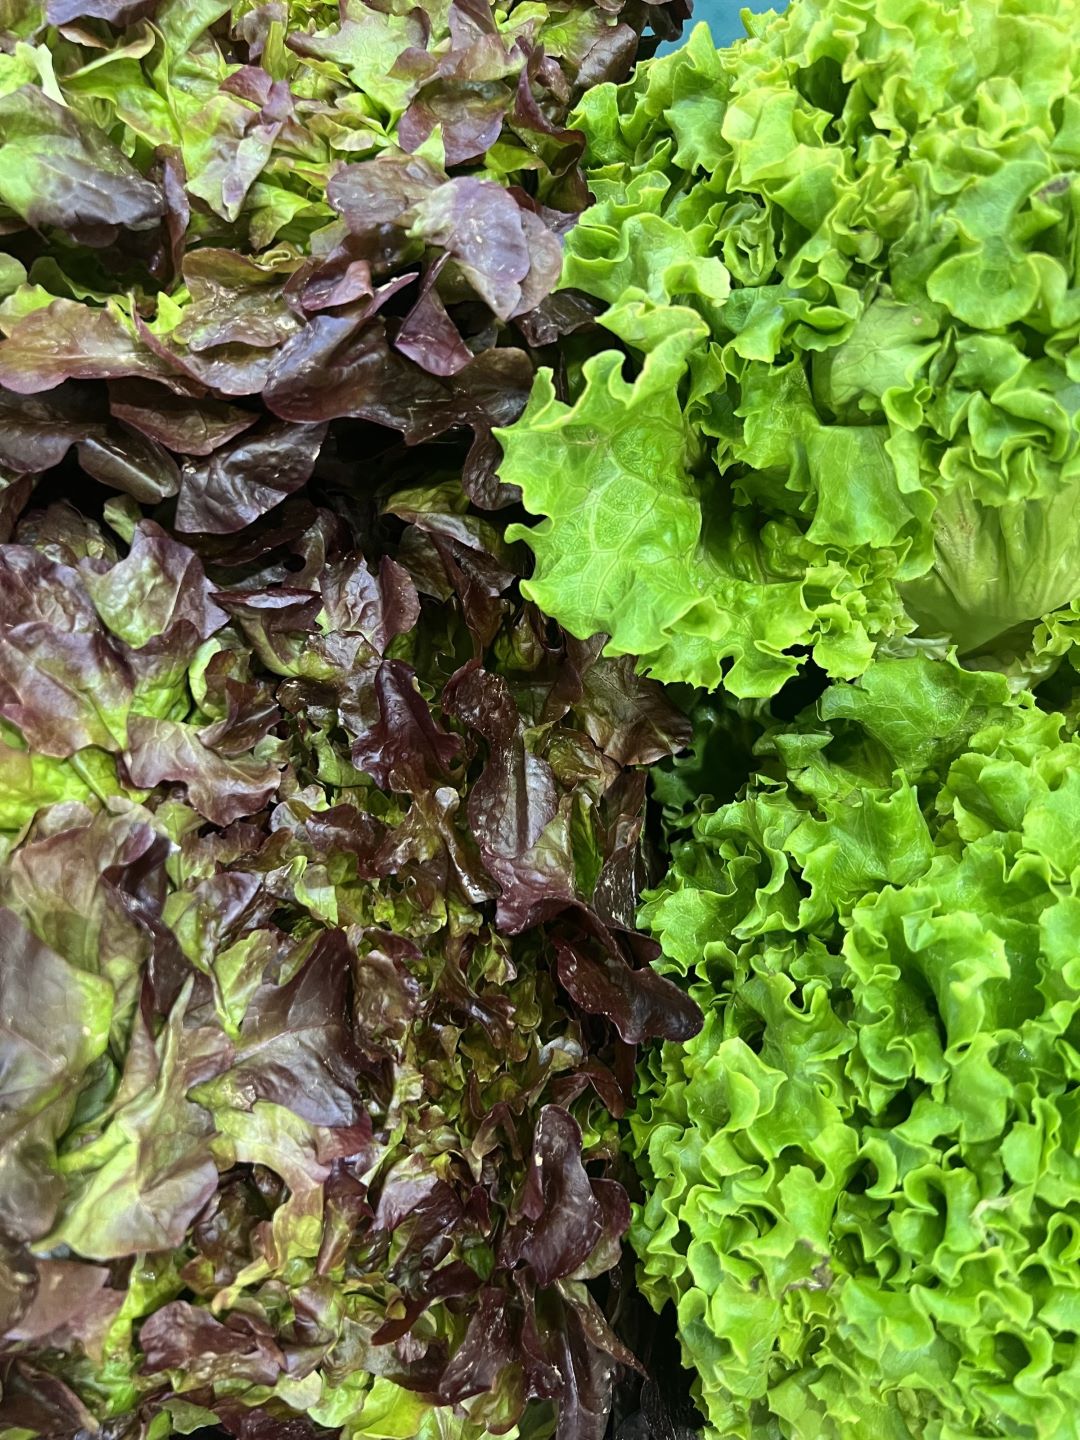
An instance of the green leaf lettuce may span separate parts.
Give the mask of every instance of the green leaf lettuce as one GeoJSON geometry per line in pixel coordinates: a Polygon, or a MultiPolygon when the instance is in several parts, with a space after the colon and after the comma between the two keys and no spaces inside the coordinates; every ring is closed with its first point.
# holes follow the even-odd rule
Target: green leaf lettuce
{"type": "Polygon", "coordinates": [[[771,728],[757,744],[759,769],[736,801],[699,807],[675,849],[673,869],[642,912],[676,973],[706,1012],[705,1029],[685,1047],[654,1052],[640,1072],[644,1095],[629,1122],[646,1195],[631,1230],[652,1304],[677,1306],[681,1342],[713,1434],[745,1440],[845,1440],[1010,1435],[1065,1440],[1075,1433],[1077,1277],[1071,1254],[1078,1171],[1075,1107],[1080,1068],[1075,1042],[1080,1001],[1080,744],[1074,719],[1009,694],[1006,679],[926,658],[877,660],[857,684],[835,684],[791,726],[771,728]]]}
{"type": "Polygon", "coordinates": [[[683,50],[639,68],[630,83],[586,94],[573,121],[587,133],[593,206],[568,236],[563,281],[606,305],[598,323],[622,343],[569,366],[564,390],[542,372],[522,420],[501,432],[503,481],[516,484],[539,524],[515,531],[536,553],[529,595],[576,633],[608,632],[611,654],[633,653],[654,676],[758,697],[775,694],[808,651],[831,676],[852,678],[910,634],[973,654],[1030,644],[1032,623],[1080,595],[1080,544],[1073,519],[1080,492],[1076,167],[1080,159],[1080,86],[1071,57],[1080,14],[1074,0],[1052,7],[983,0],[918,5],[800,0],[783,15],[754,19],[750,39],[718,52],[701,26],[683,50]]]}

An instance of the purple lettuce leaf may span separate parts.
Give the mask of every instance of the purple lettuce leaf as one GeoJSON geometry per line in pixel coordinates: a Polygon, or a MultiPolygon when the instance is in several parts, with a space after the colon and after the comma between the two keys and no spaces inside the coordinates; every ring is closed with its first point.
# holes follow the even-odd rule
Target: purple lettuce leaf
{"type": "Polygon", "coordinates": [[[8,544],[0,549],[0,715],[17,728],[28,744],[41,755],[63,757],[90,746],[116,751],[124,745],[126,720],[133,693],[133,676],[104,628],[76,569],[50,560],[33,548],[8,544]]]}
{"type": "Polygon", "coordinates": [[[40,1260],[36,1267],[36,1287],[33,1298],[18,1320],[7,1329],[10,1339],[21,1342],[33,1342],[46,1348],[66,1349],[76,1342],[92,1355],[100,1356],[107,1333],[123,1302],[123,1293],[110,1285],[111,1274],[109,1268],[70,1260],[40,1260]]]}
{"type": "Polygon", "coordinates": [[[418,204],[410,232],[443,251],[460,274],[499,319],[505,320],[530,309],[554,289],[561,270],[561,248],[556,237],[508,192],[493,182],[458,176],[432,191],[418,204]]]}
{"type": "Polygon", "coordinates": [[[115,302],[102,309],[59,297],[43,308],[32,311],[17,322],[8,337],[0,343],[0,387],[24,396],[52,390],[67,380],[111,380],[123,378],[159,379],[182,389],[168,362],[141,338],[127,321],[115,302]]]}
{"type": "Polygon", "coordinates": [[[127,495],[144,505],[153,505],[176,494],[180,487],[180,469],[174,457],[165,448],[136,430],[119,422],[88,433],[78,444],[78,460],[83,471],[101,484],[127,495]]]}
{"type": "Polygon", "coordinates": [[[311,477],[325,434],[325,426],[277,424],[271,422],[250,433],[225,441],[201,461],[187,460],[183,467],[174,523],[180,532],[226,534],[240,531],[282,502],[289,495],[305,486],[311,477]]]}
{"type": "Polygon", "coordinates": [[[502,1255],[504,1263],[528,1265],[539,1287],[546,1288],[577,1271],[592,1253],[603,1234],[603,1211],[581,1160],[581,1131],[570,1115],[557,1106],[545,1106],[538,1115],[529,1165],[517,1205],[518,1219],[504,1237],[502,1255]]]}
{"type": "Polygon", "coordinates": [[[209,821],[222,826],[260,811],[273,795],[279,780],[280,768],[271,761],[225,756],[207,745],[193,728],[175,721],[147,716],[132,716],[128,728],[128,744],[124,754],[125,767],[134,786],[148,789],[167,781],[182,785],[192,806],[209,821]]]}
{"type": "MultiPolygon", "coordinates": [[[[128,380],[109,384],[109,404],[111,413],[118,420],[179,456],[205,457],[255,424],[257,415],[222,401],[206,397],[198,399],[176,393],[152,381],[128,380]]],[[[22,401],[23,414],[32,402],[22,401]]],[[[47,469],[49,465],[41,464],[32,468],[47,469]]]]}
{"type": "Polygon", "coordinates": [[[175,1300],[157,1311],[141,1326],[140,1337],[144,1368],[149,1373],[183,1369],[194,1386],[201,1386],[221,1381],[240,1380],[256,1385],[272,1385],[284,1367],[284,1357],[267,1325],[239,1313],[222,1322],[216,1319],[207,1311],[182,1300],[175,1300]]]}
{"type": "Polygon", "coordinates": [[[381,789],[414,793],[437,787],[448,775],[461,749],[461,739],[447,732],[434,718],[416,683],[414,672],[400,660],[383,660],[348,700],[341,716],[354,736],[350,757],[354,765],[374,779],[381,789]]]}
{"type": "Polygon", "coordinates": [[[39,396],[15,395],[10,389],[0,388],[0,462],[19,474],[34,475],[51,469],[63,460],[71,446],[83,440],[100,425],[100,397],[93,388],[69,382],[47,394],[39,396]]]}
{"type": "Polygon", "coordinates": [[[236,1042],[235,1062],[213,1089],[213,1103],[249,1105],[255,1098],[286,1106],[312,1124],[330,1127],[371,1126],[364,1104],[364,1074],[368,1068],[361,1045],[350,1026],[350,950],[341,930],[322,931],[297,973],[285,984],[265,980],[250,999],[236,1042]]]}

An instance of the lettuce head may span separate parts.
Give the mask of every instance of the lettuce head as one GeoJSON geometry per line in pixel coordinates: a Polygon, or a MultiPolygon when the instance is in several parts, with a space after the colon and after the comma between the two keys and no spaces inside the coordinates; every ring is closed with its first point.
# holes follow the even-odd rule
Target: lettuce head
{"type": "Polygon", "coordinates": [[[642,1099],[630,1123],[646,1198],[631,1229],[649,1299],[676,1307],[683,1350],[713,1435],[735,1440],[964,1440],[977,1435],[1067,1440],[1076,1434],[1078,1276],[1076,1257],[1080,979],[1080,744],[1074,707],[1056,713],[1008,690],[1006,678],[923,657],[877,659],[857,683],[836,683],[792,724],[767,731],[757,744],[757,771],[735,802],[697,805],[676,848],[672,870],[644,909],[666,961],[707,1013],[703,1031],[684,1048],[665,1046],[641,1066],[642,1099]]]}
{"type": "Polygon", "coordinates": [[[899,653],[908,636],[974,657],[1024,654],[1034,623],[1080,595],[1080,350],[1080,82],[1074,57],[1080,5],[1012,0],[799,0],[784,14],[750,18],[750,38],[719,52],[701,25],[684,50],[640,67],[631,83],[590,90],[573,121],[587,134],[593,204],[569,237],[562,283],[600,301],[599,325],[620,343],[584,341],[559,380],[541,372],[522,420],[502,433],[504,480],[518,485],[537,524],[518,531],[536,554],[529,594],[575,634],[609,633],[611,654],[634,653],[655,676],[761,698],[775,693],[808,653],[834,678],[860,676],[877,652],[899,653]]]}

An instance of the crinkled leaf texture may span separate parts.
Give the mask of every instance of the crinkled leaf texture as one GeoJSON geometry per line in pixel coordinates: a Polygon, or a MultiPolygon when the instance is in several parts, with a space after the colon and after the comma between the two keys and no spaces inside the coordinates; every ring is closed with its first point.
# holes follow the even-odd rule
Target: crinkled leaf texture
{"type": "Polygon", "coordinates": [[[651,1302],[677,1306],[682,1347],[714,1434],[725,1437],[842,1440],[1018,1435],[1063,1440],[1075,1433],[1077,1271],[1063,1249],[1080,1183],[1073,1132],[1080,1068],[1074,1041],[1080,1002],[1080,746],[1074,705],[1066,716],[1009,693],[1006,678],[927,658],[877,660],[856,684],[836,683],[792,725],[769,728],[757,744],[758,770],[737,800],[691,811],[669,875],[642,911],[674,973],[707,1013],[704,1031],[684,1049],[668,1046],[642,1063],[640,1107],[630,1121],[646,1195],[630,1231],[651,1302]]]}
{"type": "Polygon", "coordinates": [[[569,369],[562,390],[542,371],[521,421],[501,434],[503,482],[518,486],[538,524],[515,531],[536,553],[528,594],[575,634],[609,633],[611,654],[635,654],[651,674],[756,698],[775,694],[808,652],[833,677],[861,675],[879,647],[909,633],[956,644],[962,654],[1023,649],[1035,620],[1080,596],[1080,544],[1074,518],[1080,492],[1076,167],[1080,154],[1080,86],[1073,61],[1077,0],[1038,8],[980,0],[912,6],[803,0],[780,17],[753,22],[752,37],[718,53],[700,26],[684,49],[639,68],[630,84],[590,90],[573,119],[586,135],[593,205],[568,237],[563,283],[607,305],[598,322],[622,342],[569,369]]]}

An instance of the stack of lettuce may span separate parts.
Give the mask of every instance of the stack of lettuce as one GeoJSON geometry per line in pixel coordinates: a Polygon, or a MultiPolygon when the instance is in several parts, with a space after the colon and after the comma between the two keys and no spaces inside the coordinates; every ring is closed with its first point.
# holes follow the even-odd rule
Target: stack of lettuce
{"type": "Polygon", "coordinates": [[[551,298],[565,230],[586,198],[568,107],[583,88],[627,71],[643,27],[675,34],[683,12],[645,4],[388,5],[185,0],[11,0],[0,12],[0,846],[0,1434],[150,1440],[216,1426],[247,1440],[305,1440],[336,1433],[386,1440],[515,1431],[600,1440],[617,1364],[633,1362],[600,1308],[630,1215],[616,1122],[630,1104],[637,1043],[696,1031],[693,1002],[647,967],[657,948],[635,934],[646,766],[686,742],[686,719],[631,667],[565,635],[517,591],[526,551],[504,540],[491,427],[521,411],[540,347],[589,313],[551,298]]]}
{"type": "Polygon", "coordinates": [[[536,552],[527,593],[575,634],[603,631],[696,710],[693,751],[656,774],[672,865],[640,917],[707,1018],[698,1038],[648,1055],[629,1132],[646,1196],[631,1227],[643,1288],[658,1310],[670,1301],[709,1433],[724,1440],[1073,1440],[1080,1389],[1077,1252],[1080,1187],[1080,231],[1080,8],[1072,1],[798,0],[786,16],[755,19],[749,41],[718,53],[699,29],[685,49],[585,98],[580,112],[596,203],[569,237],[564,281],[608,306],[560,380],[541,375],[521,423],[504,433],[503,479],[518,484],[539,525],[513,531],[536,552]]]}

